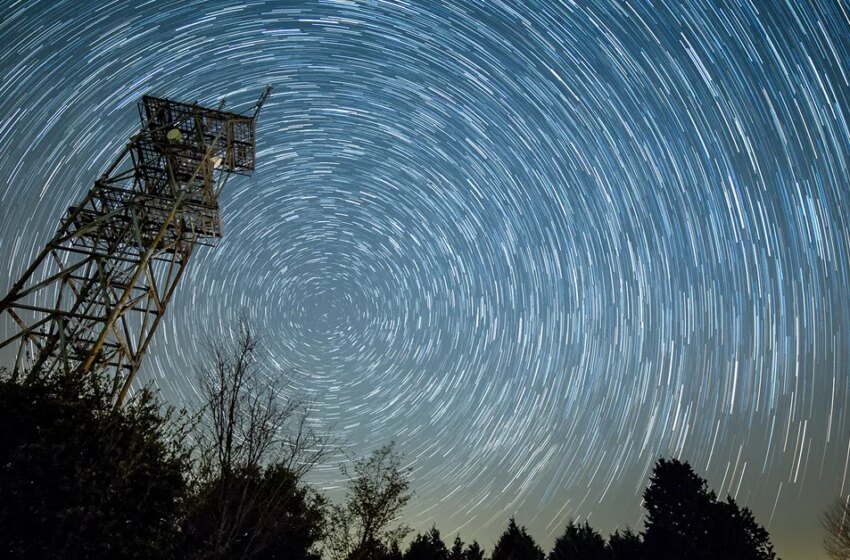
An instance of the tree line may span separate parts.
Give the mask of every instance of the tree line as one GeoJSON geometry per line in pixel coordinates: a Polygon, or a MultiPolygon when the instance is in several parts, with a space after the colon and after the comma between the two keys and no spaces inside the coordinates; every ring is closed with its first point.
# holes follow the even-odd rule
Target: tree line
{"type": "MultiPolygon", "coordinates": [[[[233,345],[211,345],[209,362],[197,372],[202,403],[194,412],[165,407],[150,386],[140,389],[123,405],[115,407],[116,386],[106,377],[70,375],[47,378],[34,371],[20,377],[0,375],[0,557],[52,559],[319,560],[641,560],[671,559],[708,560],[774,560],[769,534],[748,509],[740,506],[730,497],[720,500],[688,463],[673,459],[659,459],[643,494],[644,528],[617,530],[606,539],[586,521],[570,520],[547,554],[513,517],[488,555],[476,540],[466,544],[458,534],[448,547],[436,527],[410,537],[410,528],[401,521],[402,510],[412,499],[408,470],[392,443],[340,466],[347,488],[342,503],[334,503],[305,482],[306,473],[338,451],[331,440],[315,429],[304,402],[286,396],[279,376],[268,373],[256,335],[244,324],[233,345]]],[[[833,558],[849,558],[850,532],[845,517],[850,510],[840,504],[825,517],[833,558]]]]}
{"type": "MultiPolygon", "coordinates": [[[[545,554],[525,528],[512,517],[492,550],[491,560],[635,560],[668,559],[729,560],[774,560],[775,556],[768,532],[756,522],[750,510],[739,507],[730,496],[721,502],[688,464],[674,459],[660,459],[655,466],[648,486],[642,495],[646,513],[644,531],[637,533],[628,528],[617,530],[607,540],[587,522],[569,521],[549,552],[545,554]]],[[[484,553],[475,541],[466,549],[458,534],[450,550],[444,543],[436,526],[428,532],[416,535],[403,555],[392,551],[382,557],[386,560],[483,560],[484,553]]]]}

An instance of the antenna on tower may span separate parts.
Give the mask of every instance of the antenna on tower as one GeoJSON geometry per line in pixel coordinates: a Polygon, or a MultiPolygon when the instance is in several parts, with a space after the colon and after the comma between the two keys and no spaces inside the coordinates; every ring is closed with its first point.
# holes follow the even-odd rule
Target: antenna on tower
{"type": "Polygon", "coordinates": [[[0,349],[18,343],[13,377],[31,373],[81,375],[109,370],[115,377],[118,404],[125,398],[192,253],[198,245],[214,245],[222,234],[218,196],[231,174],[250,175],[255,167],[255,130],[258,113],[272,88],[266,87],[250,116],[223,111],[223,102],[216,109],[145,95],[139,104],[141,127],[80,202],[69,209],[55,234],[0,302],[0,317],[10,317],[18,330],[0,343],[0,349]]]}
{"type": "Polygon", "coordinates": [[[272,85],[268,84],[264,89],[255,105],[254,114],[254,119],[256,119],[262,107],[266,100],[270,96],[272,89],[272,85]]]}

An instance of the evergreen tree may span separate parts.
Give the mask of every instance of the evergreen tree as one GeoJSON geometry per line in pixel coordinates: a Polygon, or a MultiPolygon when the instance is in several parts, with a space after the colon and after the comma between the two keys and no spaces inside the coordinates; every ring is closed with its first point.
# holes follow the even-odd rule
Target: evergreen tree
{"type": "Polygon", "coordinates": [[[644,537],[645,549],[649,557],[666,558],[688,558],[692,560],[701,560],[711,558],[713,539],[708,531],[711,519],[711,509],[716,500],[714,493],[708,490],[706,481],[697,475],[689,465],[674,459],[668,461],[662,458],[656,464],[648,486],[643,495],[646,514],[644,537]]]}
{"type": "Polygon", "coordinates": [[[571,520],[566,526],[564,534],[556,539],[553,550],[549,553],[549,560],[606,560],[607,556],[605,542],[601,535],[590,526],[586,520],[583,525],[578,524],[571,520]]]}
{"type": "Polygon", "coordinates": [[[449,553],[444,543],[441,538],[439,530],[434,526],[426,534],[417,534],[411,542],[404,556],[404,560],[447,560],[449,553]]]}
{"type": "Polygon", "coordinates": [[[484,550],[482,549],[477,541],[474,540],[469,544],[464,552],[463,560],[484,560],[484,550]]]}
{"type": "Polygon", "coordinates": [[[624,532],[616,531],[609,538],[608,546],[609,558],[612,560],[638,560],[642,558],[643,548],[643,544],[639,536],[633,532],[630,528],[626,528],[624,532]]]}
{"type": "Polygon", "coordinates": [[[385,560],[403,560],[403,554],[401,550],[397,539],[392,539],[388,548],[385,560]]]}
{"type": "Polygon", "coordinates": [[[429,560],[430,548],[430,544],[427,533],[417,533],[411,540],[406,551],[404,552],[403,560],[429,560]]]}
{"type": "Polygon", "coordinates": [[[726,560],[773,560],[775,556],[767,530],[757,523],[751,511],[747,508],[740,508],[732,497],[727,497],[726,502],[718,502],[715,506],[715,512],[712,529],[718,537],[714,539],[717,544],[717,557],[726,560]]]}
{"type": "Polygon", "coordinates": [[[648,487],[643,494],[645,507],[647,511],[644,534],[644,550],[647,558],[687,558],[691,560],[771,560],[775,558],[767,531],[757,523],[749,509],[741,509],[730,497],[724,502],[718,502],[714,493],[708,489],[707,482],[695,473],[689,464],[674,460],[660,459],[656,465],[648,487]]]}
{"type": "Polygon", "coordinates": [[[464,560],[464,544],[458,533],[453,541],[453,545],[450,551],[449,550],[448,560],[464,560]]]}
{"type": "Polygon", "coordinates": [[[545,556],[543,552],[531,536],[527,533],[526,528],[517,526],[515,519],[511,517],[508,527],[500,537],[495,546],[493,551],[492,560],[544,560],[545,556]]]}

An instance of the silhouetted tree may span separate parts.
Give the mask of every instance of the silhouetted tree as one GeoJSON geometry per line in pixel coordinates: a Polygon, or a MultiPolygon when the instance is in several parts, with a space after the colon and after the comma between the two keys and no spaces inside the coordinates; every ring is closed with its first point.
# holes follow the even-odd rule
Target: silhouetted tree
{"type": "Polygon", "coordinates": [[[458,533],[453,542],[452,548],[449,552],[448,556],[448,560],[464,560],[464,543],[460,537],[458,533]]]}
{"type": "Polygon", "coordinates": [[[718,502],[714,493],[708,489],[706,481],[696,474],[690,466],[677,460],[660,459],[656,465],[648,487],[644,493],[644,504],[647,512],[644,535],[644,548],[647,558],[687,558],[694,560],[769,560],[775,558],[767,531],[756,522],[749,509],[740,509],[731,497],[724,502],[718,502]]]}
{"type": "Polygon", "coordinates": [[[618,530],[611,535],[608,542],[609,557],[613,560],[638,560],[643,558],[643,544],[639,536],[633,532],[630,528],[626,528],[622,533],[618,530]]]}
{"type": "Polygon", "coordinates": [[[645,548],[648,556],[657,557],[700,559],[711,557],[711,547],[714,543],[714,538],[708,531],[711,521],[711,508],[716,499],[714,493],[708,490],[706,481],[697,475],[688,464],[674,459],[668,461],[662,458],[656,464],[648,486],[643,495],[646,514],[644,537],[645,548]]]}
{"type": "Polygon", "coordinates": [[[543,552],[531,536],[527,533],[526,528],[517,526],[514,518],[512,517],[507,528],[500,537],[494,548],[491,560],[543,560],[545,557],[543,552]]]}
{"type": "Polygon", "coordinates": [[[394,539],[390,541],[385,560],[403,560],[403,554],[401,550],[399,545],[398,540],[394,539]]]}
{"type": "Polygon", "coordinates": [[[152,391],[142,389],[120,407],[114,407],[115,395],[111,382],[94,374],[46,379],[31,371],[25,381],[17,382],[4,375],[0,376],[0,557],[10,559],[122,559],[166,558],[170,553],[186,487],[184,476],[188,469],[188,456],[181,444],[183,423],[173,423],[169,412],[164,412],[152,391]]]}
{"type": "Polygon", "coordinates": [[[477,541],[474,540],[469,544],[464,552],[463,560],[484,560],[484,550],[482,549],[477,541]]]}
{"type": "Polygon", "coordinates": [[[411,498],[407,476],[409,471],[401,467],[401,457],[394,451],[394,444],[390,443],[372,453],[369,457],[355,460],[350,472],[346,464],[340,467],[342,475],[349,480],[345,504],[332,507],[330,514],[327,534],[324,541],[324,550],[332,560],[364,560],[387,553],[387,543],[401,540],[410,530],[405,524],[394,524],[403,508],[411,498]]]}
{"type": "Polygon", "coordinates": [[[198,369],[197,374],[204,403],[204,421],[198,431],[201,477],[214,478],[242,469],[272,464],[287,469],[298,480],[331,452],[328,439],[312,429],[303,401],[285,397],[282,385],[286,378],[285,373],[270,369],[258,338],[248,323],[242,320],[234,343],[213,342],[209,347],[209,362],[198,369]]]}
{"type": "Polygon", "coordinates": [[[835,560],[850,560],[850,498],[842,500],[836,501],[824,514],[821,521],[826,533],[824,543],[824,547],[829,557],[835,560]]]}
{"type": "Polygon", "coordinates": [[[607,556],[605,542],[601,535],[590,526],[586,520],[582,526],[571,520],[566,526],[564,534],[556,539],[554,546],[549,555],[549,560],[605,560],[607,556]]]}
{"type": "Polygon", "coordinates": [[[417,534],[411,542],[404,556],[404,560],[447,560],[449,553],[444,543],[441,538],[439,530],[434,525],[426,534],[417,534]]]}
{"type": "Polygon", "coordinates": [[[190,504],[190,516],[183,526],[182,558],[214,559],[247,558],[258,560],[318,560],[320,556],[313,551],[313,547],[323,536],[325,499],[300,482],[291,471],[279,464],[253,470],[241,470],[226,477],[215,479],[195,494],[194,503],[190,504]]]}
{"type": "Polygon", "coordinates": [[[773,560],[775,557],[768,533],[762,526],[758,524],[749,508],[740,508],[732,497],[727,497],[726,501],[716,503],[714,507],[712,524],[715,540],[716,557],[723,560],[773,560]]]}
{"type": "Polygon", "coordinates": [[[258,339],[244,321],[233,345],[213,344],[210,348],[211,362],[199,370],[200,384],[206,401],[203,411],[205,422],[201,423],[197,434],[199,465],[192,497],[182,529],[182,557],[193,559],[271,559],[285,557],[294,560],[313,557],[312,548],[322,535],[325,500],[300,482],[301,477],[328,452],[327,442],[311,429],[302,403],[283,397],[279,372],[267,372],[258,339]]]}

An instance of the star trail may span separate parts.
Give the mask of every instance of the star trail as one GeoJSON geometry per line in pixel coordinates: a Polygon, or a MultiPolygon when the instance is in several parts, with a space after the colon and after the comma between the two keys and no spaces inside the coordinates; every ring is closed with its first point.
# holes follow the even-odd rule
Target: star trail
{"type": "MultiPolygon", "coordinates": [[[[586,518],[604,533],[641,523],[640,496],[654,462],[660,455],[688,459],[716,491],[751,507],[785,559],[823,557],[818,516],[832,501],[849,493],[850,423],[850,171],[850,18],[841,1],[786,2],[420,1],[105,1],[23,0],[0,3],[0,261],[3,295],[54,230],[65,209],[79,199],[139,125],[135,105],[144,93],[210,104],[225,96],[231,110],[247,109],[265,84],[275,86],[257,126],[257,171],[250,180],[233,179],[222,196],[224,237],[216,248],[197,251],[142,370],[170,402],[190,401],[198,390],[192,370],[204,357],[204,343],[246,317],[260,333],[271,361],[291,377],[291,392],[310,398],[314,418],[359,454],[394,439],[412,467],[416,496],[405,517],[417,531],[436,523],[444,535],[477,538],[488,551],[512,514],[547,548],[569,518],[586,518]]],[[[338,485],[335,463],[313,476],[325,489],[338,485]]],[[[13,326],[0,323],[2,339],[13,326]]]]}

